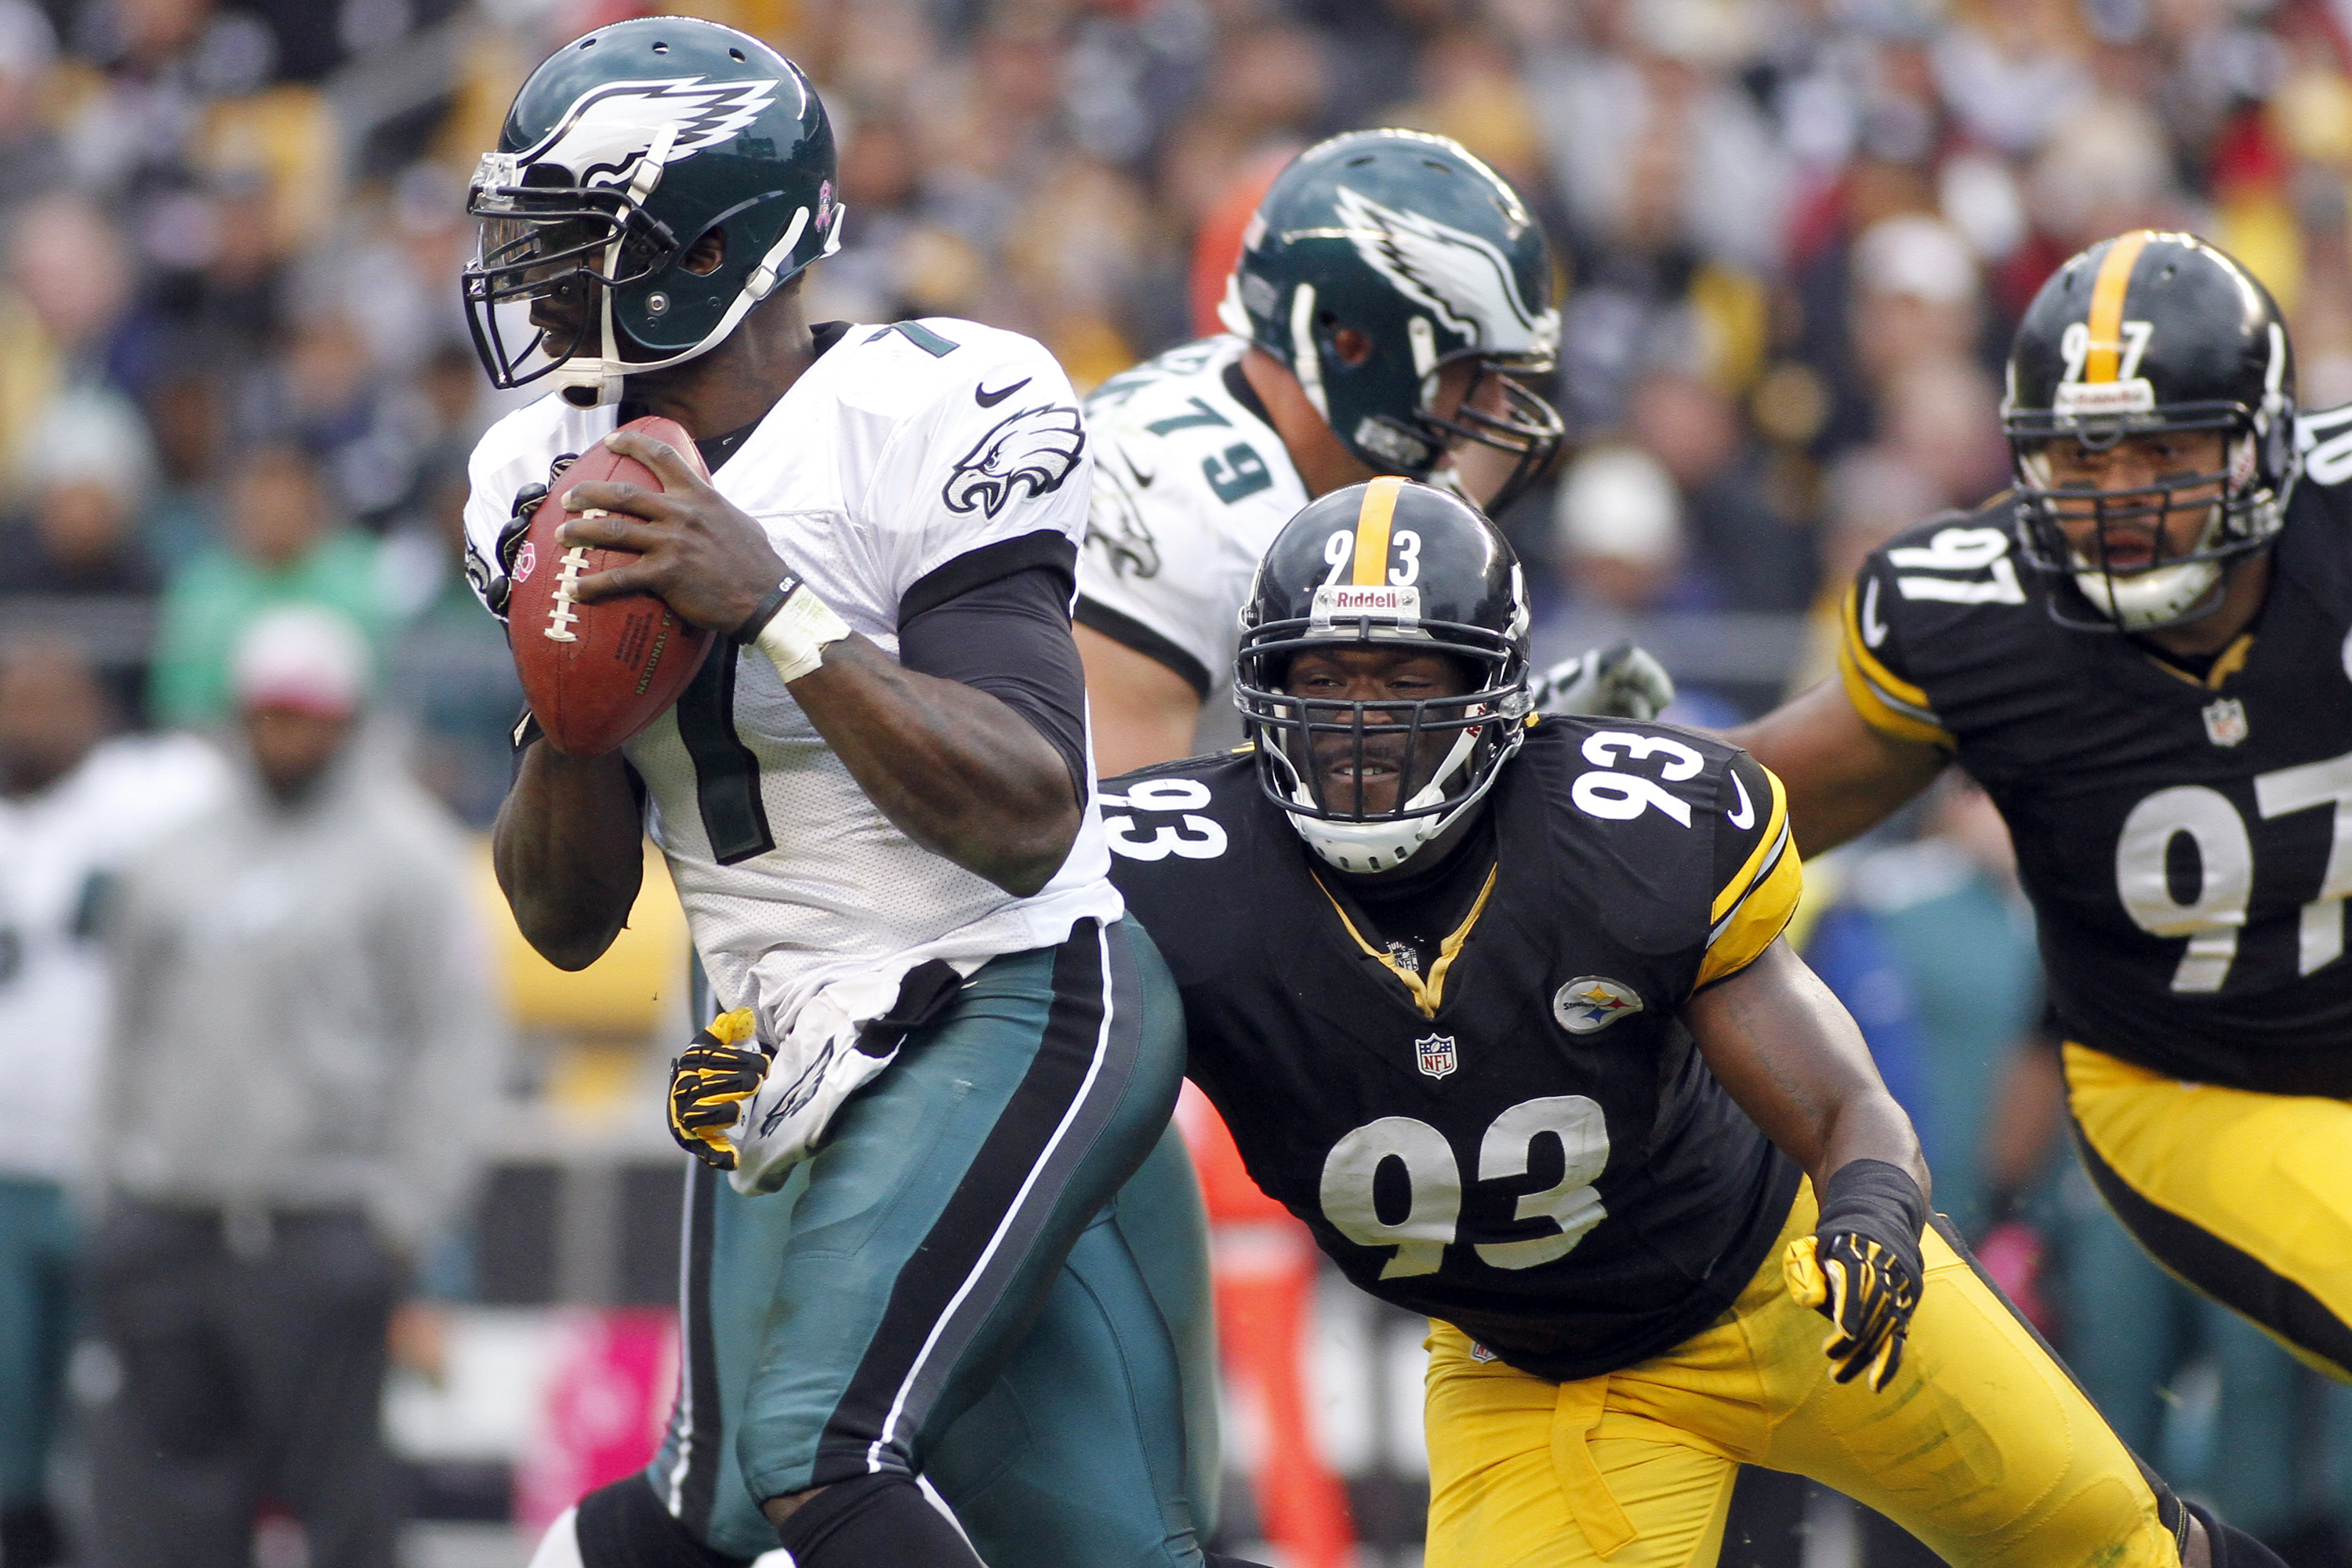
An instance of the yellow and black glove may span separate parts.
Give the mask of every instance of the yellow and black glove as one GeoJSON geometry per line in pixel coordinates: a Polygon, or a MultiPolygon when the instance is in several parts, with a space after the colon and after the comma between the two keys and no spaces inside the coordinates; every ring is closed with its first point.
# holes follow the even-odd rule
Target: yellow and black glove
{"type": "Polygon", "coordinates": [[[759,1090],[771,1058],[757,1043],[752,1009],[740,1008],[722,1015],[697,1035],[685,1052],[672,1061],[668,1100],[668,1124],[675,1141],[698,1159],[722,1171],[732,1170],[737,1163],[737,1152],[729,1133],[741,1114],[741,1103],[759,1090]]]}
{"type": "Polygon", "coordinates": [[[1899,1368],[1908,1326],[1920,1303],[1924,1280],[1919,1238],[1927,1215],[1926,1198],[1909,1173],[1882,1161],[1853,1161],[1832,1174],[1823,1194],[1816,1233],[1790,1243],[1783,1268],[1793,1299],[1828,1317],[1834,1328],[1822,1345],[1840,1384],[1867,1373],[1873,1391],[1884,1391],[1899,1368]]]}

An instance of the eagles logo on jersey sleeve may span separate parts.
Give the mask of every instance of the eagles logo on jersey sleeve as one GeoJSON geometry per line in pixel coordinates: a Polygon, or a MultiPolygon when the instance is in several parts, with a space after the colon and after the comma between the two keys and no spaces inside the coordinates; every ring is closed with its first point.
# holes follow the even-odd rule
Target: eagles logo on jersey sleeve
{"type": "Polygon", "coordinates": [[[2306,466],[2270,554],[2272,578],[2260,620],[2200,670],[2164,659],[2134,636],[2062,626],[2049,609],[2050,577],[2017,568],[2013,510],[2006,497],[1973,514],[1941,517],[1894,541],[1866,561],[1845,604],[1840,665],[1844,689],[1865,721],[1890,737],[1943,747],[1987,789],[2005,816],[2035,910],[2054,1012],[2069,1038],[2165,1075],[2275,1093],[2352,1095],[2352,965],[2346,962],[2345,901],[2352,887],[2352,410],[2327,410],[2302,421],[2306,466]]]}
{"type": "Polygon", "coordinates": [[[1181,346],[1107,382],[1087,400],[1087,416],[1097,445],[1091,509],[1079,572],[1078,622],[1152,658],[1183,678],[1204,699],[1227,679],[1236,641],[1236,617],[1259,557],[1280,529],[1309,500],[1284,447],[1238,370],[1247,344],[1238,337],[1220,336],[1181,346]]]}
{"type": "Polygon", "coordinates": [[[885,552],[884,574],[894,595],[955,557],[998,541],[1047,530],[1076,541],[1083,536],[1092,456],[1078,401],[1060,366],[1040,344],[1018,335],[959,321],[939,319],[850,329],[841,346],[842,400],[867,428],[848,453],[849,479],[885,552]]]}
{"type": "Polygon", "coordinates": [[[1677,1014],[1696,989],[1738,973],[1770,945],[1792,910],[1801,878],[1778,782],[1741,752],[1688,731],[1613,721],[1548,720],[1537,724],[1489,796],[1487,837],[1465,841],[1464,875],[1433,963],[1406,963],[1344,879],[1313,857],[1240,754],[1171,763],[1103,786],[1115,880],[1169,961],[1186,1002],[1192,1073],[1225,1117],[1255,1179],[1306,1222],[1353,1281],[1388,1300],[1456,1323],[1518,1366],[1553,1379],[1588,1376],[1666,1350],[1718,1313],[1757,1267],[1784,1216],[1798,1177],[1710,1075],[1677,1014]]]}

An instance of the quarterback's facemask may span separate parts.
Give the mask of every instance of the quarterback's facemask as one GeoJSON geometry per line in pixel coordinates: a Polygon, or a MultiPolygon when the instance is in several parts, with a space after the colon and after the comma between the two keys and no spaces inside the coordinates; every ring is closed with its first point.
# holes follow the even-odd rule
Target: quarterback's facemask
{"type": "Polygon", "coordinates": [[[461,278],[476,352],[496,385],[514,388],[551,375],[567,401],[583,407],[617,400],[624,376],[670,367],[710,351],[781,284],[839,246],[843,208],[834,198],[835,151],[824,110],[799,68],[746,34],[687,17],[640,17],[595,31],[557,51],[523,84],[495,151],[483,158],[469,190],[467,210],[481,223],[477,255],[461,278]]]}
{"type": "Polygon", "coordinates": [[[1235,663],[1235,700],[1256,750],[1261,786],[1319,857],[1343,872],[1381,872],[1401,864],[1476,807],[1524,737],[1528,711],[1527,610],[1518,565],[1494,528],[1456,497],[1388,477],[1322,497],[1287,524],[1261,563],[1235,663]],[[1356,676],[1390,689],[1366,698],[1356,676]],[[1439,655],[1443,664],[1423,664],[1413,655],[1439,655]]]}

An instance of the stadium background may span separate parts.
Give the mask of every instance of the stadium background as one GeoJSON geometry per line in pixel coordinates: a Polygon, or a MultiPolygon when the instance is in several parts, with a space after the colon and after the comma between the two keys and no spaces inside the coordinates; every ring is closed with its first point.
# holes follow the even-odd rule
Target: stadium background
{"type": "MultiPolygon", "coordinates": [[[[1824,668],[1820,602],[1887,532],[2000,486],[1996,374],[2013,319],[2056,260],[2095,237],[2142,224],[2209,234],[2263,276],[2292,320],[2307,406],[2352,398],[2352,6],[2341,0],[716,0],[680,7],[767,37],[811,70],[842,132],[847,248],[811,275],[813,319],[968,315],[1041,337],[1085,386],[1201,330],[1255,192],[1288,151],[1345,127],[1407,124],[1454,135],[1515,181],[1554,237],[1563,293],[1562,406],[1575,454],[1505,520],[1540,583],[1539,642],[1553,655],[1633,635],[1684,681],[1681,718],[1709,723],[1753,711],[1824,668]]],[[[465,453],[504,404],[483,384],[457,301],[466,177],[522,75],[556,43],[640,8],[600,0],[0,0],[0,633],[77,639],[102,660],[128,725],[205,727],[222,718],[226,637],[261,603],[317,597],[362,619],[380,649],[382,716],[451,810],[482,828],[502,793],[516,693],[503,643],[457,571],[465,453]]],[[[517,1047],[503,1130],[473,1223],[438,1246],[426,1285],[441,1310],[411,1316],[386,1418],[408,1468],[416,1563],[504,1568],[528,1554],[529,1526],[640,1450],[665,1402],[678,1163],[656,1111],[661,1063],[685,1032],[683,925],[657,874],[621,948],[584,977],[557,977],[512,938],[485,869],[483,900],[500,918],[517,1047]]],[[[1943,1206],[1982,1205],[1994,1082],[2034,1013],[2029,934],[1980,804],[1955,793],[1815,873],[1807,937],[1927,1132],[1943,1206]]],[[[2315,1564],[2352,1514],[2352,1406],[2119,1252],[2085,1187],[2052,1154],[2027,1204],[2051,1249],[2042,1296],[2062,1350],[2139,1356],[2133,1434],[2173,1476],[2315,1564]]],[[[1325,1280],[1301,1336],[1312,1439],[1347,1489],[1365,1564],[1417,1563],[1419,1327],[1325,1280]]],[[[1228,1539],[1261,1531],[1248,1476],[1271,1449],[1265,1401],[1236,1385],[1228,1539]]],[[[1799,1556],[1811,1568],[1859,1562],[1865,1531],[1820,1501],[1799,1556]]],[[[1286,1256],[1278,1228],[1225,1233],[1228,1268],[1286,1256]]],[[[266,1568],[299,1563],[299,1534],[268,1528],[266,1568]]]]}

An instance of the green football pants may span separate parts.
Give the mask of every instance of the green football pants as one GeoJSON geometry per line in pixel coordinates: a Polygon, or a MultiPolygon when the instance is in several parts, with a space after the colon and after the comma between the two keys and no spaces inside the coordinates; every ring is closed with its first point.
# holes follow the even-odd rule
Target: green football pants
{"type": "Polygon", "coordinates": [[[743,1198],[699,1165],[688,1184],[680,1395],[664,1444],[646,1477],[671,1514],[719,1552],[748,1559],[775,1546],[759,1501],[878,1469],[925,1474],[995,1568],[1102,1568],[1198,1563],[1196,1500],[1214,1495],[1213,1342],[1209,1324],[1204,1226],[1188,1162],[1168,1122],[1181,1064],[1181,1013],[1172,981],[1138,925],[1086,922],[1061,947],[998,958],[976,973],[940,1017],[910,1034],[894,1065],[841,1111],[822,1149],[774,1195],[743,1198]]]}

